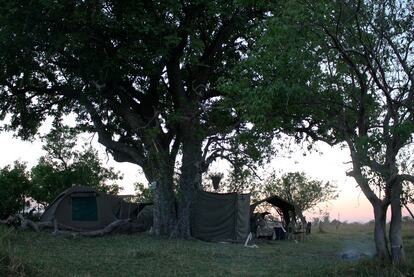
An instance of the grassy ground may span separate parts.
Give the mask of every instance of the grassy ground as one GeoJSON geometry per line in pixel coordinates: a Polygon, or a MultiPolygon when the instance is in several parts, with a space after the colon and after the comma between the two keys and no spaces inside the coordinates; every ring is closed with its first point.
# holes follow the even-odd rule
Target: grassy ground
{"type": "Polygon", "coordinates": [[[143,234],[110,236],[102,238],[69,238],[55,237],[49,234],[17,231],[0,227],[0,276],[414,276],[414,239],[414,225],[406,225],[404,229],[405,245],[409,263],[406,268],[397,270],[389,266],[379,266],[370,256],[374,251],[371,226],[363,225],[341,225],[338,229],[334,226],[325,226],[325,234],[312,234],[305,242],[279,241],[258,242],[259,248],[245,248],[241,245],[235,244],[205,243],[207,242],[158,239],[143,234]],[[342,255],[349,252],[366,254],[363,259],[357,261],[343,260],[342,255]]]}

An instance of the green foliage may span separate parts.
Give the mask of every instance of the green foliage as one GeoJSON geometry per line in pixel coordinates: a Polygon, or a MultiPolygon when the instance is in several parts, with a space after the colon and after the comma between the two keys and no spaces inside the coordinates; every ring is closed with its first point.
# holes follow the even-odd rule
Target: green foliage
{"type": "Polygon", "coordinates": [[[208,191],[212,191],[222,193],[231,193],[235,192],[240,193],[250,193],[252,198],[256,198],[258,195],[261,188],[262,188],[255,174],[253,169],[237,167],[235,169],[234,167],[229,170],[227,177],[220,180],[219,189],[214,189],[212,180],[210,176],[213,174],[219,174],[217,173],[211,173],[203,179],[204,184],[203,189],[208,191]]]}
{"type": "Polygon", "coordinates": [[[289,1],[283,4],[283,8],[256,30],[261,36],[245,60],[229,75],[222,79],[222,87],[236,103],[236,112],[251,122],[262,133],[277,130],[296,137],[297,140],[324,141],[331,145],[345,143],[352,152],[354,170],[351,174],[358,172],[359,180],[369,183],[370,189],[377,191],[379,183],[390,184],[393,177],[405,161],[396,159],[402,148],[412,146],[414,126],[412,105],[413,93],[413,63],[414,52],[411,44],[414,32],[413,17],[414,5],[409,1],[390,1],[382,2],[370,1],[345,3],[340,1],[289,1]]]}
{"type": "Polygon", "coordinates": [[[153,202],[154,200],[154,191],[153,191],[147,186],[146,186],[142,183],[137,182],[137,183],[134,184],[134,188],[136,196],[136,201],[139,202],[153,202]]]}
{"type": "Polygon", "coordinates": [[[279,179],[274,172],[266,181],[264,188],[264,193],[269,196],[275,194],[292,203],[299,211],[303,212],[314,208],[319,204],[327,201],[336,199],[338,196],[336,185],[330,182],[325,183],[321,181],[312,179],[303,172],[293,172],[282,175],[279,179]]]}
{"type": "Polygon", "coordinates": [[[39,159],[38,163],[29,172],[24,163],[17,162],[12,166],[7,166],[0,170],[0,218],[17,213],[24,208],[26,198],[31,198],[45,206],[49,204],[64,190],[74,185],[79,185],[97,188],[98,190],[113,194],[117,194],[120,188],[116,181],[122,179],[122,175],[111,168],[104,167],[103,163],[100,159],[97,151],[90,146],[84,147],[81,152],[74,148],[76,144],[76,132],[65,127],[61,127],[53,130],[45,137],[45,144],[43,148],[48,153],[39,159]]]}
{"type": "MultiPolygon", "coordinates": [[[[401,174],[402,160],[396,160],[401,150],[413,141],[414,107],[414,50],[412,46],[414,39],[414,26],[413,22],[414,4],[410,1],[289,1],[279,14],[268,22],[275,22],[263,28],[263,36],[252,53],[230,79],[223,81],[225,89],[231,94],[238,95],[236,108],[263,131],[278,130],[294,136],[299,140],[324,141],[331,145],[342,144],[349,148],[352,160],[352,169],[347,175],[354,177],[363,192],[376,209],[381,205],[387,209],[391,202],[394,207],[401,205],[399,197],[391,197],[395,193],[399,193],[401,182],[414,180],[413,174],[401,174]]],[[[399,238],[399,211],[394,210],[392,231],[397,234],[389,236],[391,243],[399,238]]],[[[381,238],[388,237],[385,233],[381,236],[376,236],[377,249],[381,249],[381,238]]],[[[399,259],[397,252],[392,251],[393,259],[399,259]]]]}
{"type": "Polygon", "coordinates": [[[78,128],[104,131],[122,137],[121,143],[144,146],[141,153],[147,153],[153,145],[152,141],[167,131],[174,137],[178,123],[182,123],[184,114],[176,99],[174,90],[166,80],[164,69],[169,62],[178,60],[182,63],[180,77],[185,79],[186,94],[192,100],[192,109],[201,111],[199,123],[204,127],[196,131],[205,137],[209,134],[228,132],[219,122],[218,118],[235,121],[229,109],[219,109],[215,103],[222,100],[200,94],[211,94],[210,89],[215,91],[217,78],[224,74],[240,60],[248,47],[240,38],[251,41],[252,34],[249,29],[260,22],[266,9],[270,8],[272,4],[253,1],[201,1],[192,2],[165,1],[161,2],[135,1],[77,2],[59,1],[53,4],[49,1],[3,1],[0,22],[0,47],[6,50],[0,56],[3,69],[0,74],[0,112],[3,117],[8,113],[12,115],[8,129],[16,130],[21,137],[28,138],[35,134],[47,114],[59,120],[63,115],[73,112],[77,115],[78,128]],[[134,115],[134,121],[126,112],[127,106],[134,115]],[[90,116],[91,112],[96,116],[94,123],[90,116]],[[96,124],[99,118],[102,124],[96,124]],[[204,71],[211,67],[211,72],[204,71]]]}
{"type": "Polygon", "coordinates": [[[8,216],[22,211],[25,206],[26,201],[26,197],[28,196],[31,189],[31,184],[28,173],[26,168],[26,164],[16,161],[13,166],[7,166],[1,169],[0,170],[0,219],[4,219],[8,216]]]}
{"type": "Polygon", "coordinates": [[[74,185],[79,185],[97,188],[98,190],[114,194],[117,194],[120,188],[116,181],[122,179],[122,175],[111,168],[106,168],[100,159],[97,151],[90,146],[85,145],[81,151],[76,150],[76,132],[66,127],[58,127],[45,136],[45,144],[43,148],[47,153],[47,155],[39,159],[38,164],[31,169],[31,180],[33,184],[31,195],[36,201],[44,205],[48,204],[60,193],[64,190],[74,185]]]}
{"type": "MultiPolygon", "coordinates": [[[[244,163],[260,162],[262,150],[270,148],[265,144],[255,147],[251,142],[244,145],[238,142],[254,141],[256,137],[237,139],[239,133],[249,134],[248,126],[231,107],[224,107],[225,96],[218,87],[218,78],[224,76],[244,58],[255,41],[256,35],[254,30],[274,8],[275,4],[271,2],[249,1],[211,1],[207,0],[191,1],[116,1],[14,1],[2,1],[0,16],[0,49],[11,49],[0,53],[0,116],[11,115],[10,123],[4,128],[16,131],[20,137],[31,138],[48,115],[58,122],[68,113],[76,114],[76,128],[98,133],[99,139],[116,161],[133,163],[142,167],[149,182],[157,181],[167,188],[162,190],[167,196],[159,199],[173,198],[172,170],[160,170],[161,167],[173,168],[180,149],[183,154],[182,172],[178,190],[189,193],[197,187],[200,179],[197,175],[202,174],[215,159],[223,158],[231,161],[243,159],[244,163]],[[207,140],[206,149],[200,149],[207,140]]],[[[191,202],[192,197],[185,197],[178,200],[191,202]]],[[[190,202],[178,207],[189,207],[190,202]]],[[[170,222],[175,220],[160,216],[170,222]]],[[[187,212],[177,214],[187,216],[187,212]]]]}

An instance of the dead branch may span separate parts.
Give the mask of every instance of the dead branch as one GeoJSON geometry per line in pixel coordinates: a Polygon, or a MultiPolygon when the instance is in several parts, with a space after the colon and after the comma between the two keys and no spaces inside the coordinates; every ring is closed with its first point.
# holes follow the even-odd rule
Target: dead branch
{"type": "Polygon", "coordinates": [[[12,225],[15,219],[14,217],[10,215],[9,217],[4,220],[0,220],[0,224],[4,224],[9,226],[12,225]]]}
{"type": "Polygon", "coordinates": [[[76,236],[93,237],[103,236],[111,233],[117,231],[128,233],[140,232],[145,231],[145,227],[141,224],[135,224],[129,221],[130,219],[117,220],[111,223],[104,228],[99,230],[89,231],[83,231],[80,229],[74,228],[67,226],[59,226],[58,222],[55,220],[47,222],[40,222],[36,223],[28,219],[24,218],[22,214],[18,214],[13,216],[9,216],[6,220],[0,220],[0,224],[4,224],[10,227],[11,226],[22,229],[31,229],[38,232],[46,228],[53,228],[53,235],[57,236],[59,235],[63,236],[76,237],[76,236]],[[67,230],[62,230],[58,227],[66,229],[67,230]]]}
{"type": "Polygon", "coordinates": [[[16,217],[20,220],[21,224],[20,228],[22,229],[26,229],[30,228],[34,230],[35,232],[39,232],[39,228],[38,225],[34,222],[28,219],[25,219],[21,214],[17,214],[16,217]]]}
{"type": "Polygon", "coordinates": [[[35,231],[35,232],[39,232],[40,230],[38,224],[37,224],[31,220],[24,218],[23,215],[19,214],[17,214],[13,216],[11,215],[5,220],[0,220],[0,224],[4,224],[10,227],[13,226],[17,228],[25,229],[29,229],[29,228],[35,231]]]}
{"type": "Polygon", "coordinates": [[[115,230],[123,226],[130,224],[130,220],[129,219],[125,219],[123,220],[117,220],[111,223],[104,228],[99,230],[82,232],[77,232],[60,230],[56,230],[52,233],[55,235],[59,235],[76,237],[77,235],[87,237],[94,237],[103,236],[111,233],[115,230]]]}

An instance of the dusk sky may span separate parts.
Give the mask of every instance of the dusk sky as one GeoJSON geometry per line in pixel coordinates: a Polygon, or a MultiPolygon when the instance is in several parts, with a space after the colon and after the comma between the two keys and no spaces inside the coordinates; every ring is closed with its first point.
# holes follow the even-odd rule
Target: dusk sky
{"type": "MultiPolygon", "coordinates": [[[[332,148],[325,144],[316,144],[321,153],[314,152],[303,157],[302,151],[296,151],[288,157],[276,157],[272,162],[265,170],[268,172],[275,170],[284,173],[296,171],[303,171],[313,178],[321,180],[334,182],[338,185],[339,193],[338,199],[322,205],[321,207],[328,210],[331,219],[337,219],[350,222],[356,221],[365,222],[373,219],[373,212],[370,204],[357,186],[355,181],[351,178],[346,176],[346,172],[350,167],[349,161],[350,161],[348,150],[337,147],[332,148]]],[[[35,164],[40,156],[44,154],[41,148],[42,144],[39,140],[32,142],[26,142],[13,137],[12,133],[1,132],[0,135],[0,167],[3,167],[17,160],[23,161],[28,163],[29,168],[35,164]]],[[[121,194],[131,194],[134,192],[133,183],[137,181],[146,182],[138,166],[127,163],[117,163],[111,158],[108,160],[106,156],[102,156],[107,166],[111,166],[125,174],[122,183],[124,189],[121,194]]],[[[219,162],[212,166],[214,171],[218,171],[225,172],[226,170],[219,162]]],[[[101,153],[105,153],[104,147],[95,142],[93,144],[101,153]]],[[[316,214],[307,214],[309,220],[310,219],[316,214]]],[[[403,214],[408,215],[407,211],[403,208],[403,214]]],[[[414,209],[413,205],[410,206],[414,209]]]]}

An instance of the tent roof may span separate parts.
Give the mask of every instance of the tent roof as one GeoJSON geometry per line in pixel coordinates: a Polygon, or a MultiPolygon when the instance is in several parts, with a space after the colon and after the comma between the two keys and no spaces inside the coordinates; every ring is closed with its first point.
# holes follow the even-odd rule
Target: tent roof
{"type": "Polygon", "coordinates": [[[83,186],[72,186],[61,193],[47,206],[44,212],[41,217],[41,221],[49,220],[53,218],[54,214],[60,203],[65,197],[72,194],[73,193],[100,193],[94,188],[83,186]]]}
{"type": "MultiPolygon", "coordinates": [[[[79,230],[94,230],[101,229],[117,219],[128,219],[135,220],[137,215],[144,205],[128,202],[117,196],[98,191],[97,189],[83,186],[73,186],[60,193],[52,203],[47,207],[42,215],[40,220],[44,222],[56,220],[61,228],[69,228],[79,230]],[[73,217],[74,212],[73,205],[75,198],[78,200],[82,198],[82,204],[86,200],[92,203],[91,213],[96,214],[96,218],[79,220],[73,217]],[[90,201],[83,197],[95,198],[90,201]]],[[[78,205],[76,211],[89,212],[88,207],[86,208],[78,205]]]]}
{"type": "Polygon", "coordinates": [[[276,195],[272,195],[274,196],[271,196],[256,202],[251,205],[251,213],[253,213],[254,209],[259,205],[264,202],[266,202],[280,208],[284,210],[293,211],[295,210],[294,206],[291,203],[276,195]]]}
{"type": "Polygon", "coordinates": [[[272,195],[274,196],[271,196],[261,200],[254,203],[250,206],[250,214],[253,215],[253,213],[256,207],[261,204],[265,202],[266,202],[281,209],[284,217],[286,221],[286,223],[289,223],[290,219],[289,215],[289,211],[295,213],[295,209],[293,204],[292,204],[286,200],[276,195],[272,195]]]}
{"type": "MultiPolygon", "coordinates": [[[[94,188],[83,186],[73,186],[69,188],[60,193],[56,198],[55,201],[61,197],[65,195],[68,195],[72,193],[81,192],[93,192],[98,193],[98,191],[94,188]]],[[[51,205],[52,205],[54,201],[50,204],[51,205]]]]}
{"type": "Polygon", "coordinates": [[[55,203],[59,201],[60,199],[66,195],[69,195],[73,193],[82,192],[89,192],[100,193],[94,188],[83,186],[73,186],[69,188],[60,193],[46,208],[46,210],[55,205],[55,203]]]}

